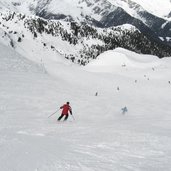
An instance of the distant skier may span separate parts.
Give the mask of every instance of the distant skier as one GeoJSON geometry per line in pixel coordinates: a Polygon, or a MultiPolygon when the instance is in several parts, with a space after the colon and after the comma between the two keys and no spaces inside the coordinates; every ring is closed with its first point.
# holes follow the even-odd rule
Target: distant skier
{"type": "Polygon", "coordinates": [[[122,114],[126,114],[124,113],[128,112],[128,110],[126,106],[125,107],[120,110],[122,110],[122,114]]]}
{"type": "Polygon", "coordinates": [[[64,121],[66,121],[68,119],[69,113],[69,111],[72,116],[72,109],[70,105],[68,104],[70,104],[68,101],[67,103],[60,107],[61,110],[62,108],[62,112],[61,115],[58,119],[59,122],[65,115],[64,121]]]}

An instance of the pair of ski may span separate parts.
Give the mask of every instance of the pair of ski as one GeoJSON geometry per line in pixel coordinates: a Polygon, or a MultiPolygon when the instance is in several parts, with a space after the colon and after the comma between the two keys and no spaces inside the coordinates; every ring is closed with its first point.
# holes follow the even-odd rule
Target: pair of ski
{"type": "Polygon", "coordinates": [[[72,123],[74,121],[58,121],[57,119],[57,124],[61,124],[72,123]]]}

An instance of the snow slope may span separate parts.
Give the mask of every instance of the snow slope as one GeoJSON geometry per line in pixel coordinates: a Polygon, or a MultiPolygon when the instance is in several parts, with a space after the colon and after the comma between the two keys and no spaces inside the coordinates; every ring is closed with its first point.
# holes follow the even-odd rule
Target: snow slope
{"type": "Polygon", "coordinates": [[[146,57],[142,55],[138,55],[123,49],[117,49],[101,55],[96,62],[92,62],[86,67],[77,67],[61,61],[60,56],[56,56],[56,60],[51,59],[45,60],[43,66],[30,61],[28,54],[28,59],[21,56],[5,45],[0,44],[0,86],[1,90],[0,95],[0,162],[1,170],[6,171],[83,171],[111,171],[115,170],[119,171],[170,170],[171,150],[171,117],[170,113],[171,89],[171,84],[169,84],[171,69],[171,64],[170,57],[160,60],[153,56],[146,57]],[[73,113],[75,120],[70,116],[68,121],[64,123],[57,123],[56,120],[60,113],[59,111],[49,119],[48,116],[57,110],[65,101],[70,101],[73,109],[73,113]],[[121,108],[125,106],[128,108],[128,112],[123,116],[121,108]],[[103,70],[102,64],[109,66],[114,70],[103,70]],[[124,61],[127,66],[122,66],[124,61]],[[99,96],[94,96],[97,91],[99,96]],[[93,72],[98,68],[98,72],[93,72]]]}
{"type": "Polygon", "coordinates": [[[162,18],[166,17],[171,11],[171,1],[169,0],[149,0],[151,1],[147,0],[132,0],[135,2],[138,4],[139,4],[145,9],[154,15],[155,15],[162,18]]]}
{"type": "Polygon", "coordinates": [[[22,13],[29,15],[30,15],[35,12],[33,11],[32,11],[37,5],[38,2],[34,0],[29,0],[25,1],[21,0],[1,0],[0,3],[0,9],[1,11],[5,11],[8,10],[17,12],[22,13]]]}
{"type": "Polygon", "coordinates": [[[2,44],[0,44],[1,53],[1,57],[0,62],[1,60],[0,69],[1,72],[6,71],[29,72],[45,72],[45,70],[43,66],[41,65],[35,64],[37,63],[32,63],[31,61],[20,55],[15,51],[6,46],[2,44]]]}

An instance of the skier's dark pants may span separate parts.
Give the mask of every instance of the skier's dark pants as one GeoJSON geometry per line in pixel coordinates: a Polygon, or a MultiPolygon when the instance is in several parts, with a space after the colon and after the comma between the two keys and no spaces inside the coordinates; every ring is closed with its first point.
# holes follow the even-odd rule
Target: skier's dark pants
{"type": "Polygon", "coordinates": [[[61,114],[61,115],[58,119],[59,122],[63,117],[64,116],[65,116],[64,121],[68,119],[68,114],[64,115],[65,114],[61,114]]]}

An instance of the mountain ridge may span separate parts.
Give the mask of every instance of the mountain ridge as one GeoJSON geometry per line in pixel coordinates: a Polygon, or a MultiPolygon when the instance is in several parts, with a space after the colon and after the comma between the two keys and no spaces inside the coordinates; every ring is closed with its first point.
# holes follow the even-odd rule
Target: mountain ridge
{"type": "MultiPolygon", "coordinates": [[[[26,38],[30,43],[34,44],[44,51],[50,51],[49,53],[59,53],[73,62],[78,64],[85,65],[95,58],[101,53],[107,50],[110,50],[119,47],[125,48],[139,53],[150,54],[160,57],[171,56],[171,52],[169,44],[165,43],[170,41],[168,31],[171,23],[169,21],[165,22],[165,20],[156,18],[154,15],[145,13],[140,6],[133,3],[142,16],[149,16],[148,24],[130,15],[122,8],[111,5],[110,1],[92,0],[91,1],[85,0],[77,0],[79,3],[79,10],[85,11],[85,13],[89,14],[93,13],[94,15],[87,16],[83,12],[80,21],[78,17],[76,20],[73,16],[61,14],[57,15],[51,14],[47,15],[47,11],[48,4],[52,5],[53,0],[48,0],[44,1],[41,0],[37,1],[30,1],[30,5],[26,6],[30,9],[30,14],[24,14],[10,11],[1,13],[1,26],[3,41],[6,40],[8,45],[19,51],[21,44],[25,48],[23,44],[26,38]],[[162,25],[161,30],[157,28],[155,30],[152,28],[158,26],[162,25]],[[166,37],[159,36],[159,32],[162,34],[166,33],[166,37]],[[37,14],[31,14],[36,9],[37,14]],[[23,32],[19,29],[17,27],[23,28],[23,32]],[[130,24],[129,28],[124,26],[130,24]],[[84,9],[80,6],[84,4],[84,9]],[[150,27],[149,28],[150,23],[154,27],[150,27]],[[96,1],[96,5],[92,3],[96,1]],[[99,3],[101,6],[98,7],[99,3]],[[66,45],[67,51],[65,48],[66,45]]],[[[36,52],[38,50],[31,46],[33,49],[30,48],[30,55],[35,56],[32,52],[36,52]]],[[[22,5],[19,0],[14,2],[17,7],[22,5]]],[[[65,4],[70,1],[64,0],[65,4]]],[[[131,5],[133,1],[129,1],[131,5]]],[[[72,6],[76,6],[75,2],[72,6]]],[[[62,1],[60,5],[64,4],[62,1]]]]}

